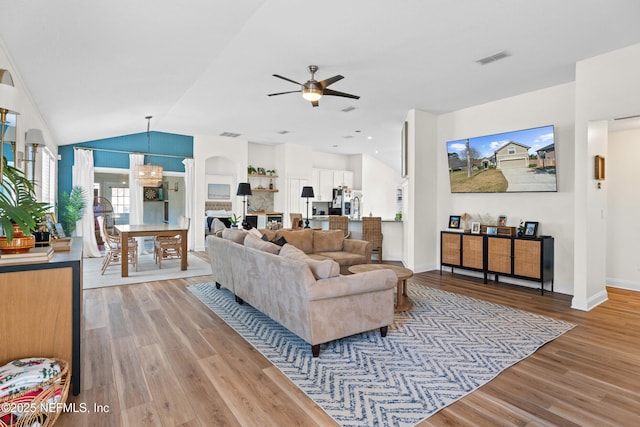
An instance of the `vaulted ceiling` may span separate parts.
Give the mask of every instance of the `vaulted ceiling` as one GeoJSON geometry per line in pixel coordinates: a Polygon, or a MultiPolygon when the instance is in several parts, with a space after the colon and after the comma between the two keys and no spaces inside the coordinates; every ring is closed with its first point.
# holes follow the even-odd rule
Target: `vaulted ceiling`
{"type": "Polygon", "coordinates": [[[272,144],[288,142],[311,145],[318,151],[343,154],[368,153],[395,166],[399,163],[400,129],[408,111],[413,108],[439,114],[575,80],[575,62],[640,42],[640,3],[636,0],[361,0],[312,2],[297,0],[212,0],[170,1],[114,0],[107,2],[68,0],[0,1],[0,34],[18,71],[59,145],[146,131],[146,115],[153,115],[152,130],[191,135],[217,135],[230,131],[251,142],[272,144]],[[309,79],[307,65],[319,65],[318,81],[339,74],[345,77],[330,88],[359,95],[359,100],[325,95],[315,109],[297,93],[271,97],[266,94],[299,89],[295,84],[271,76],[276,73],[302,83],[309,79]],[[476,61],[503,52],[506,58],[482,66],[476,61]]]}

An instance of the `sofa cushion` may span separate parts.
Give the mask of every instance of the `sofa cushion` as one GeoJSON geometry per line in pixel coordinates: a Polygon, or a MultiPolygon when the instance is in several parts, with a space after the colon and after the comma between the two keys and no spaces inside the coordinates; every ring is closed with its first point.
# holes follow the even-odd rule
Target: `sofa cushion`
{"type": "Polygon", "coordinates": [[[262,233],[262,239],[268,241],[274,241],[276,238],[276,231],[274,230],[262,229],[258,230],[262,233]]]}
{"type": "Polygon", "coordinates": [[[247,234],[244,240],[244,246],[248,247],[262,251],[267,252],[274,254],[279,254],[281,247],[273,243],[265,241],[251,234],[247,234]]]}
{"type": "Polygon", "coordinates": [[[305,253],[291,244],[285,244],[280,251],[280,256],[287,258],[303,261],[307,263],[316,279],[322,279],[339,276],[340,272],[340,267],[338,263],[330,259],[320,260],[313,259],[305,254],[305,253]]]}
{"type": "Polygon", "coordinates": [[[340,252],[325,252],[315,253],[313,257],[324,257],[329,258],[334,260],[342,266],[350,266],[360,264],[365,264],[369,262],[366,257],[360,254],[356,253],[339,251],[340,252]]]}
{"type": "Polygon", "coordinates": [[[246,235],[246,231],[241,229],[225,228],[222,232],[222,238],[229,240],[231,240],[239,244],[244,244],[244,240],[246,235]]]}
{"type": "Polygon", "coordinates": [[[313,252],[313,229],[305,229],[303,230],[278,230],[276,234],[276,238],[284,237],[287,243],[291,244],[297,248],[301,250],[306,254],[313,252]]]}
{"type": "Polygon", "coordinates": [[[344,233],[343,230],[314,230],[313,239],[313,253],[326,252],[339,252],[343,250],[344,233]]]}

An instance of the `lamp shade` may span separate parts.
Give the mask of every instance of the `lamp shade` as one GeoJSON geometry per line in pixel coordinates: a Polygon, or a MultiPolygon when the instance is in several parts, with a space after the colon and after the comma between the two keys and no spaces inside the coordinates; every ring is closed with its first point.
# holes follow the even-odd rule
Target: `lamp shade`
{"type": "Polygon", "coordinates": [[[16,127],[14,126],[10,126],[6,128],[5,132],[4,141],[5,143],[12,142],[16,142],[16,127]]]}
{"type": "Polygon", "coordinates": [[[136,166],[135,170],[135,174],[137,182],[141,185],[146,186],[157,186],[159,182],[163,177],[163,167],[161,166],[147,164],[145,165],[140,165],[136,166]]]}
{"type": "Polygon", "coordinates": [[[240,196],[245,196],[252,195],[252,193],[250,183],[240,183],[238,184],[237,195],[240,196]]]}
{"type": "Polygon", "coordinates": [[[5,113],[12,113],[17,114],[18,92],[14,85],[13,80],[9,71],[4,69],[0,69],[0,109],[6,110],[5,113]]]}
{"type": "Polygon", "coordinates": [[[313,198],[314,196],[313,186],[304,186],[302,190],[302,192],[301,197],[305,198],[313,198]]]}
{"type": "Polygon", "coordinates": [[[26,131],[25,142],[27,144],[33,144],[44,145],[44,139],[42,131],[39,129],[30,129],[26,131]]]}

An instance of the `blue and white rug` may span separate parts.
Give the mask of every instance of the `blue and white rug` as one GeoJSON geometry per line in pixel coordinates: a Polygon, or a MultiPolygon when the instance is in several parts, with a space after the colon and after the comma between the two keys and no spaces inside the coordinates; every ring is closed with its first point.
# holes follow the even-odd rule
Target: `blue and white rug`
{"type": "Polygon", "coordinates": [[[237,304],[232,293],[224,288],[216,289],[213,283],[188,286],[190,290],[213,311],[264,355],[292,381],[342,426],[412,426],[488,382],[507,368],[530,355],[543,345],[571,329],[574,325],[558,320],[415,284],[409,285],[409,294],[415,308],[403,313],[397,313],[385,339],[375,330],[321,345],[320,357],[313,359],[310,345],[248,304],[237,304]]]}

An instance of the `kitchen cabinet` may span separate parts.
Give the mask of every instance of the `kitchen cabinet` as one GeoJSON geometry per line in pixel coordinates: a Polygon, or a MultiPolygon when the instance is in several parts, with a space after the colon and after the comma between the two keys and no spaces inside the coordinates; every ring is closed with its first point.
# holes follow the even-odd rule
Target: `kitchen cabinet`
{"type": "Polygon", "coordinates": [[[344,187],[353,188],[354,180],[354,175],[353,171],[349,171],[325,169],[314,169],[312,171],[312,185],[314,189],[315,198],[311,201],[325,202],[329,202],[333,200],[333,188],[344,187]]]}

